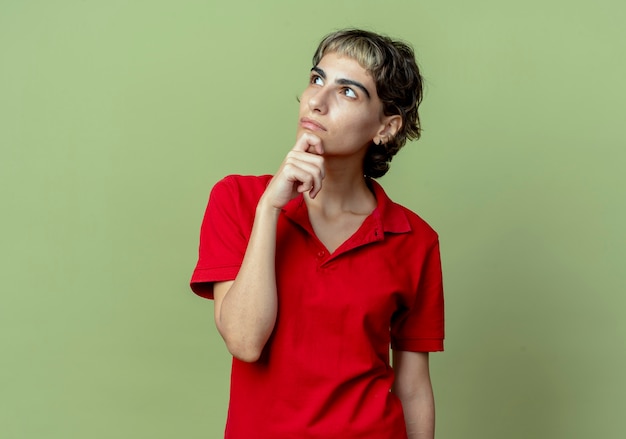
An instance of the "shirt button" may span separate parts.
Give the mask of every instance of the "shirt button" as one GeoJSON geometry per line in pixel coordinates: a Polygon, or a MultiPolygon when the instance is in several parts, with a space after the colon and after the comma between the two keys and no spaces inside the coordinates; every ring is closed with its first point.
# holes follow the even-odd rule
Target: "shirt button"
{"type": "Polygon", "coordinates": [[[319,259],[320,258],[323,258],[325,256],[325,252],[323,251],[319,251],[317,255],[319,259]]]}

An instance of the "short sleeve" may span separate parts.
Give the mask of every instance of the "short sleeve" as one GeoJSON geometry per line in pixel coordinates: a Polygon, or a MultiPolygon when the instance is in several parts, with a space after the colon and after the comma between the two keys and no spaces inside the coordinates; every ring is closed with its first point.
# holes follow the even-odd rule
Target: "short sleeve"
{"type": "Polygon", "coordinates": [[[254,185],[250,188],[245,188],[245,182],[253,182],[255,177],[228,176],[217,183],[212,189],[202,222],[198,252],[198,260],[191,279],[190,284],[192,291],[204,298],[213,299],[213,282],[233,280],[237,275],[243,259],[251,231],[256,204],[264,186],[254,185]],[[261,188],[255,191],[256,186],[261,188]]]}
{"type": "Polygon", "coordinates": [[[439,244],[438,239],[431,247],[424,258],[420,273],[415,299],[412,306],[397,313],[392,320],[391,329],[392,349],[419,352],[443,351],[444,331],[444,304],[442,275],[439,244]]]}

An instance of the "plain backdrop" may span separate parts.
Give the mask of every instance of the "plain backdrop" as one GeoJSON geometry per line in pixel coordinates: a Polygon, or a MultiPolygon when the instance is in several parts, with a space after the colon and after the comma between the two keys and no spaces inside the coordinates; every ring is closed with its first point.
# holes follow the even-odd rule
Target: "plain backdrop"
{"type": "Polygon", "coordinates": [[[322,35],[339,28],[357,26],[389,34],[412,43],[426,79],[422,139],[403,148],[381,182],[392,198],[421,214],[441,235],[447,306],[446,352],[432,355],[432,374],[437,400],[437,437],[444,439],[622,438],[626,427],[625,197],[626,5],[623,1],[492,1],[342,0],[307,2],[286,1],[62,0],[0,0],[0,437],[13,439],[134,438],[221,438],[227,407],[230,357],[214,327],[211,302],[193,296],[187,285],[196,260],[199,226],[211,186],[224,175],[273,173],[294,142],[299,94],[306,84],[313,52],[322,35]]]}

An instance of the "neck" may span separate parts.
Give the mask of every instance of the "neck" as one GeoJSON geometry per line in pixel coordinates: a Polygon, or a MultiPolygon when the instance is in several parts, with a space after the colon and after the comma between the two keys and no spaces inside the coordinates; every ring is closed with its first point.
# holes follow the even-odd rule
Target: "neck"
{"type": "Polygon", "coordinates": [[[346,166],[327,160],[326,167],[326,174],[322,184],[322,189],[314,200],[306,196],[307,205],[311,208],[319,209],[331,215],[346,212],[365,214],[370,213],[376,205],[375,197],[368,186],[361,165],[358,168],[346,166]]]}

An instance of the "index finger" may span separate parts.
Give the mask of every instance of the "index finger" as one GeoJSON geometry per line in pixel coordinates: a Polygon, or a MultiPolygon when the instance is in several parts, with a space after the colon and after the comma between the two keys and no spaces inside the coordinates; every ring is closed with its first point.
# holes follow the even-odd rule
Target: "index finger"
{"type": "Polygon", "coordinates": [[[312,153],[322,155],[324,151],[321,139],[319,137],[309,133],[304,133],[296,142],[292,150],[312,153]]]}

